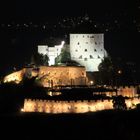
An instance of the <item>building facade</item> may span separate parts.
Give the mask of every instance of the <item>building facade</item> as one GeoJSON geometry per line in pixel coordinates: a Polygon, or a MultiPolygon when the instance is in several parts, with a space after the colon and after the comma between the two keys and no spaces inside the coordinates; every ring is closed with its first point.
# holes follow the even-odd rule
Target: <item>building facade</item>
{"type": "Polygon", "coordinates": [[[105,49],[104,48],[104,34],[70,34],[70,49],[71,59],[74,60],[83,66],[85,66],[86,70],[87,71],[91,72],[96,71],[98,71],[98,67],[104,57],[107,56],[107,53],[105,49]]]}
{"type": "Polygon", "coordinates": [[[38,80],[36,81],[40,86],[45,87],[65,86],[87,85],[88,84],[88,80],[86,76],[86,74],[85,67],[79,66],[41,66],[37,68],[23,68],[22,70],[14,72],[4,77],[4,78],[3,82],[6,83],[12,82],[18,84],[22,82],[24,77],[30,78],[29,79],[33,77],[37,77],[38,80]]]}
{"type": "Polygon", "coordinates": [[[38,53],[43,55],[47,55],[49,57],[49,61],[48,62],[49,66],[56,64],[55,63],[55,59],[59,54],[60,56],[61,50],[63,47],[65,42],[63,40],[60,45],[56,45],[53,47],[48,47],[48,45],[39,45],[38,48],[38,53]]]}

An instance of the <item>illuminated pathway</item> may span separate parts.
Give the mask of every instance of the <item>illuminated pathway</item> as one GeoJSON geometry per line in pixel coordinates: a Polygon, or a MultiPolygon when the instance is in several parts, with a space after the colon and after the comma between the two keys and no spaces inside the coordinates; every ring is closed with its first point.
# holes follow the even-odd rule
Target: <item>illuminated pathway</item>
{"type": "MultiPolygon", "coordinates": [[[[45,100],[37,100],[25,99],[24,104],[23,110],[22,108],[21,111],[26,112],[37,112],[54,113],[79,113],[94,112],[102,110],[113,109],[113,105],[112,100],[106,100],[102,101],[100,100],[96,101],[92,100],[88,101],[87,100],[81,101],[82,100],[74,101],[63,101],[45,100]]],[[[127,107],[128,108],[132,108],[139,103],[140,103],[140,99],[136,98],[132,99],[129,99],[125,100],[127,107]]]]}

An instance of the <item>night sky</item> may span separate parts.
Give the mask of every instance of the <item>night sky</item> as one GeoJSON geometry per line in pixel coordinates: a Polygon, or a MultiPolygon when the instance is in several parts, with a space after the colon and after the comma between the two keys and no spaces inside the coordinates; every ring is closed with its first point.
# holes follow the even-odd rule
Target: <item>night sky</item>
{"type": "Polygon", "coordinates": [[[0,54],[0,75],[6,74],[12,71],[14,67],[22,68],[26,63],[29,63],[32,55],[36,50],[38,44],[48,44],[53,45],[53,43],[60,43],[61,39],[68,41],[68,33],[105,33],[105,48],[111,56],[116,57],[121,57],[126,59],[129,61],[135,61],[139,66],[139,61],[140,33],[140,0],[114,0],[82,1],[68,1],[48,0],[44,1],[40,0],[27,0],[7,1],[5,0],[0,2],[0,40],[1,44],[0,45],[1,49],[0,54]]]}

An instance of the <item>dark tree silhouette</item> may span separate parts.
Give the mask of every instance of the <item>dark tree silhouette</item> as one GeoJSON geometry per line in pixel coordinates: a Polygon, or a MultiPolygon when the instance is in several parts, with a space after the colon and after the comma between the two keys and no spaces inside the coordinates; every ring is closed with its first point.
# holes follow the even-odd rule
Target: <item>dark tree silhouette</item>
{"type": "Polygon", "coordinates": [[[112,100],[113,104],[113,108],[119,110],[126,110],[127,108],[125,101],[125,98],[124,97],[120,95],[121,96],[114,97],[113,102],[112,100]]]}

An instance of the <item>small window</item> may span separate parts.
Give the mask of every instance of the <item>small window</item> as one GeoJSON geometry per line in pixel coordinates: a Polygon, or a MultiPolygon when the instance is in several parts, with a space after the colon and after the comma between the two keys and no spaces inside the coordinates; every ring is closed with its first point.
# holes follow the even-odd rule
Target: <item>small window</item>
{"type": "Polygon", "coordinates": [[[95,52],[98,52],[96,51],[98,50],[94,49],[95,52]]]}
{"type": "Polygon", "coordinates": [[[76,52],[78,52],[77,48],[75,51],[76,52]]]}
{"type": "Polygon", "coordinates": [[[102,52],[102,49],[101,50],[102,52]]]}
{"type": "Polygon", "coordinates": [[[80,58],[78,59],[82,59],[82,55],[78,57],[80,58]]]}
{"type": "Polygon", "coordinates": [[[84,34],[83,37],[84,39],[84,34]]]}
{"type": "Polygon", "coordinates": [[[92,58],[93,60],[93,56],[92,55],[89,56],[91,60],[92,58]]]}
{"type": "Polygon", "coordinates": [[[95,42],[95,45],[97,45],[97,42],[95,42]]]}
{"type": "Polygon", "coordinates": [[[94,36],[89,37],[92,38],[94,38],[94,36]]]}
{"type": "Polygon", "coordinates": [[[84,61],[87,61],[87,58],[84,58],[84,61]]]}
{"type": "Polygon", "coordinates": [[[99,58],[100,58],[99,54],[98,57],[99,58]]]}
{"type": "Polygon", "coordinates": [[[79,45],[81,43],[78,42],[77,44],[79,45]]]}
{"type": "Polygon", "coordinates": [[[85,49],[85,52],[87,52],[87,49],[85,49]]]}

